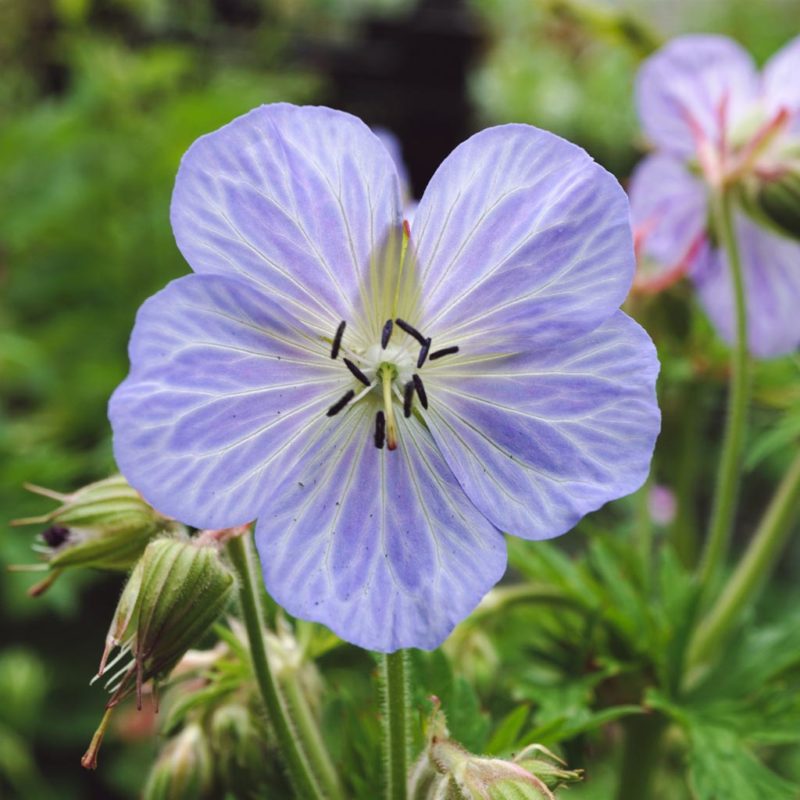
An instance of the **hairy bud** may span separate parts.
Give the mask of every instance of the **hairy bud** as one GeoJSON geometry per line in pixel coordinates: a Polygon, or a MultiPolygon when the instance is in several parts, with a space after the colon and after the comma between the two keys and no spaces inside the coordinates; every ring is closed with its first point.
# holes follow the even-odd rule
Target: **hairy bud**
{"type": "Polygon", "coordinates": [[[566,771],[558,758],[544,747],[536,745],[527,748],[513,760],[479,756],[470,753],[449,737],[444,716],[437,699],[433,698],[434,711],[428,726],[428,747],[412,770],[409,788],[411,797],[415,800],[503,800],[555,800],[553,789],[564,783],[580,779],[580,771],[566,771]]]}
{"type": "Polygon", "coordinates": [[[197,724],[191,724],[185,728],[175,737],[168,742],[152,769],[143,793],[144,800],[202,800],[213,797],[213,773],[211,757],[202,728],[197,724]]]}

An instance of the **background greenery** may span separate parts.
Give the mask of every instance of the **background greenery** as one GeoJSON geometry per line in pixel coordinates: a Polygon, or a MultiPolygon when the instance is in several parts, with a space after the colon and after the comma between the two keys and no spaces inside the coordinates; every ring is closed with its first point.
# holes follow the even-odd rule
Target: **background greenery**
{"type": "MultiPolygon", "coordinates": [[[[456,144],[444,122],[408,103],[399,109],[391,82],[368,102],[352,93],[355,69],[371,70],[367,52],[377,30],[415,31],[422,12],[400,0],[0,0],[0,541],[0,564],[28,563],[34,529],[10,529],[4,521],[46,510],[46,502],[23,491],[25,480],[66,491],[113,471],[105,402],[127,370],[126,343],[137,307],[147,296],[188,270],[174,244],[168,222],[169,197],[180,156],[193,140],[259,103],[274,101],[333,102],[344,97],[349,108],[375,114],[367,123],[396,122],[418,193],[435,164],[456,144]]],[[[678,32],[701,30],[733,34],[762,61],[800,29],[800,7],[794,0],[574,3],[563,0],[474,0],[471,5],[429,1],[425,18],[468,44],[462,96],[433,97],[438,106],[465,109],[461,133],[508,120],[534,123],[577,141],[623,180],[641,153],[631,93],[636,63],[659,41],[678,32]]],[[[36,601],[26,596],[31,577],[14,573],[0,579],[0,797],[38,798],[134,797],[156,749],[151,723],[128,716],[108,744],[99,773],[84,773],[77,762],[100,714],[103,697],[88,687],[121,581],[114,577],[71,573],[36,601]]],[[[584,634],[549,631],[540,616],[524,610],[508,612],[503,670],[481,660],[481,646],[467,632],[458,642],[471,684],[451,674],[444,656],[420,657],[417,667],[450,703],[452,732],[474,749],[501,752],[524,729],[547,737],[548,725],[586,722],[599,684],[615,686],[569,661],[575,649],[564,650],[562,667],[554,641],[584,634]],[[498,731],[493,726],[520,703],[526,708],[498,731]],[[575,672],[572,683],[553,683],[565,670],[575,672]],[[534,640],[516,641],[533,624],[534,640]]],[[[664,365],[665,434],[659,447],[655,477],[675,488],[684,502],[673,534],[682,560],[692,561],[698,522],[704,518],[713,471],[721,418],[726,356],[683,288],[634,309],[657,340],[664,365]]],[[[786,359],[760,367],[738,534],[745,537],[786,463],[788,446],[800,435],[798,362],[786,359]]],[[[589,783],[569,796],[608,797],[615,729],[611,723],[586,743],[577,727],[558,736],[581,767],[588,751],[597,755],[589,783]]],[[[795,545],[771,585],[761,613],[766,620],[797,600],[798,550],[795,545]]],[[[370,673],[368,659],[340,654],[327,665],[345,705],[355,709],[366,690],[352,675],[354,668],[370,673]]],[[[552,547],[556,552],[583,551],[595,532],[618,524],[613,512],[604,512],[552,547]]],[[[659,791],[671,799],[687,796],[680,766],[659,791]]],[[[800,779],[798,756],[787,749],[775,762],[782,774],[800,779]]],[[[698,722],[697,747],[719,746],[698,722]]],[[[513,562],[541,578],[529,557],[513,562]]],[[[624,603],[626,598],[596,598],[599,605],[624,603]]]]}

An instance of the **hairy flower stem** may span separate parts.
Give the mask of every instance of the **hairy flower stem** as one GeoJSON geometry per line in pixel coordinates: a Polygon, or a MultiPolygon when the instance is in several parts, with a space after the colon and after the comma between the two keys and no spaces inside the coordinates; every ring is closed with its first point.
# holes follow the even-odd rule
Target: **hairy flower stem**
{"type": "Polygon", "coordinates": [[[334,766],[322,737],[318,723],[294,674],[289,674],[286,679],[280,682],[287,705],[291,710],[291,716],[303,749],[322,788],[326,798],[333,800],[343,800],[344,795],[334,766]]]}
{"type": "Polygon", "coordinates": [[[747,349],[747,324],[741,259],[734,229],[731,192],[722,188],[714,200],[716,230],[729,265],[734,291],[736,323],[736,339],[732,356],[727,418],[708,535],[698,574],[701,595],[705,594],[716,577],[727,554],[739,482],[749,391],[749,359],[747,349]]]}
{"type": "Polygon", "coordinates": [[[652,797],[652,781],[659,762],[662,738],[668,722],[659,714],[653,715],[632,716],[625,721],[624,729],[625,733],[623,757],[619,783],[615,800],[641,800],[652,797]]]}
{"type": "Polygon", "coordinates": [[[409,691],[407,675],[407,658],[403,649],[382,657],[382,676],[384,687],[384,744],[386,769],[385,796],[386,800],[406,800],[409,765],[409,691]]]}
{"type": "Polygon", "coordinates": [[[292,728],[279,694],[278,687],[270,668],[266,654],[261,609],[257,588],[261,577],[257,575],[250,540],[250,533],[230,539],[228,543],[228,553],[239,578],[239,594],[245,626],[247,631],[254,671],[260,692],[293,788],[297,797],[310,800],[320,800],[324,797],[318,785],[292,728]]]}
{"type": "Polygon", "coordinates": [[[728,581],[722,593],[696,632],[690,644],[688,659],[689,672],[707,662],[734,626],[744,608],[753,601],[765,578],[771,570],[787,539],[800,504],[800,454],[798,454],[781,482],[766,511],[747,550],[728,581]]]}

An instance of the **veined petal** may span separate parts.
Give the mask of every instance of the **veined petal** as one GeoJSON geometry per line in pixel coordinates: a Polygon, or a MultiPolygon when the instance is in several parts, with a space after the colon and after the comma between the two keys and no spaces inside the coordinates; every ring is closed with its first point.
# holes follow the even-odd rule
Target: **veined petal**
{"type": "Polygon", "coordinates": [[[717,145],[743,117],[758,97],[759,79],[752,58],[740,45],[724,36],[691,34],[675,38],[646,60],[638,73],[636,84],[636,96],[640,119],[646,135],[654,145],[677,156],[689,157],[695,154],[698,134],[717,145]]]}
{"type": "Polygon", "coordinates": [[[705,186],[701,180],[692,175],[685,163],[670,155],[659,153],[645,158],[637,167],[631,178],[629,189],[630,204],[639,260],[636,282],[641,288],[658,287],[661,282],[668,282],[672,276],[676,279],[689,270],[698,254],[708,215],[705,186]]]}
{"type": "Polygon", "coordinates": [[[364,319],[364,287],[371,260],[391,231],[402,223],[398,179],[390,156],[376,136],[355,116],[321,107],[297,107],[287,104],[274,104],[256,109],[196,141],[184,156],[176,181],[171,208],[172,226],[180,249],[195,272],[249,277],[297,316],[327,332],[342,319],[364,319]]]}
{"type": "Polygon", "coordinates": [[[228,277],[191,275],[176,280],[146,302],[139,311],[130,346],[131,372],[111,397],[109,413],[114,433],[114,451],[119,467],[131,484],[159,511],[194,526],[210,528],[227,527],[253,520],[264,504],[287,458],[319,434],[327,409],[349,386],[346,370],[330,359],[330,342],[322,340],[292,318],[253,283],[228,277]]]}
{"type": "Polygon", "coordinates": [[[527,125],[504,125],[480,132],[455,149],[435,173],[415,214],[412,237],[421,270],[422,328],[438,345],[461,344],[470,337],[470,351],[515,351],[522,347],[545,347],[567,337],[590,331],[613,313],[626,296],[632,279],[634,263],[627,199],[616,179],[598,165],[581,149],[554,135],[527,125]]]}
{"type": "Polygon", "coordinates": [[[415,417],[398,419],[399,443],[395,452],[374,447],[374,408],[361,403],[346,412],[330,437],[306,450],[276,486],[259,517],[256,534],[266,587],[278,603],[294,615],[324,623],[344,639],[363,647],[388,653],[402,647],[436,648],[503,575],[507,552],[502,535],[469,501],[428,434],[415,417]]]}
{"type": "MultiPolygon", "coordinates": [[[[749,350],[755,356],[766,358],[789,354],[800,345],[800,243],[764,228],[740,212],[736,219],[736,231],[741,255],[746,302],[749,350]]],[[[695,270],[693,276],[703,305],[723,339],[731,344],[735,338],[735,317],[732,281],[726,255],[720,250],[709,248],[695,270]]]]}
{"type": "Polygon", "coordinates": [[[772,114],[776,113],[783,108],[787,109],[793,117],[792,126],[795,132],[800,132],[800,81],[798,77],[800,73],[800,36],[793,39],[768,60],[763,71],[763,94],[768,111],[772,114]]]}
{"type": "Polygon", "coordinates": [[[525,354],[462,366],[443,367],[425,379],[432,402],[425,418],[439,447],[471,501],[500,529],[523,538],[542,539],[559,535],[572,528],[583,515],[638,488],[646,478],[661,420],[654,390],[659,365],[652,342],[642,328],[619,310],[609,320],[590,333],[547,350],[534,349],[525,354]]]}

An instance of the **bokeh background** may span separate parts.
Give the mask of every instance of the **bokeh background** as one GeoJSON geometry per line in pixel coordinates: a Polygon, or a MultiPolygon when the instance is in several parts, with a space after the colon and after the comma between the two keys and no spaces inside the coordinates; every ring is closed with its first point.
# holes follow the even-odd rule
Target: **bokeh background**
{"type": "MultiPolygon", "coordinates": [[[[67,491],[113,471],[106,401],[127,370],[126,343],[137,307],[146,297],[188,269],[173,242],[168,220],[170,192],[180,156],[194,139],[256,105],[277,100],[331,104],[395,132],[401,142],[415,192],[418,196],[438,163],[462,138],[487,125],[511,121],[537,124],[578,142],[623,181],[642,152],[632,99],[633,78],[639,60],[670,35],[690,31],[715,31],[734,36],[762,61],[800,30],[800,3],[794,0],[597,0],[593,3],[559,0],[141,0],[0,0],[0,567],[0,798],[135,798],[156,747],[148,724],[131,716],[107,745],[99,773],[85,773],[77,763],[103,707],[102,692],[88,688],[121,582],[113,577],[79,573],[67,575],[40,599],[26,596],[32,576],[5,572],[4,565],[30,562],[34,529],[9,528],[7,520],[48,510],[48,502],[23,491],[25,481],[67,491]]],[[[724,371],[710,368],[704,418],[680,428],[698,439],[695,459],[681,472],[688,482],[712,471],[701,441],[718,430],[724,371]]],[[[768,410],[756,413],[756,428],[766,437],[774,418],[768,410]]],[[[789,587],[797,553],[783,564],[782,580],[789,587]]],[[[786,393],[787,366],[774,379],[776,391],[786,393]]],[[[744,490],[758,495],[766,471],[744,490]]],[[[769,407],[770,372],[759,384],[769,407]]]]}

